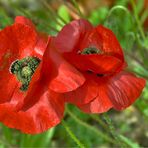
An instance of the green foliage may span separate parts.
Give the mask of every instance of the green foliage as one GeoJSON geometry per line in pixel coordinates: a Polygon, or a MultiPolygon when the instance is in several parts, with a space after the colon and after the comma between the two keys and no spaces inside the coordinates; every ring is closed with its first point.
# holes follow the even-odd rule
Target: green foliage
{"type": "MultiPolygon", "coordinates": [[[[102,144],[103,145],[109,145],[106,143],[107,144],[103,144],[104,143],[105,143],[104,139],[102,137],[98,137],[93,131],[89,129],[84,126],[83,126],[76,122],[76,120],[75,120],[69,116],[68,117],[66,121],[67,125],[69,125],[69,126],[73,132],[82,143],[87,147],[95,147],[99,146],[102,142],[102,144]]],[[[62,137],[61,142],[59,138],[59,140],[62,144],[62,146],[67,147],[74,147],[75,145],[75,143],[66,132],[62,125],[59,125],[56,129],[56,135],[55,133],[56,138],[61,137],[62,137]],[[58,134],[58,137],[57,136],[58,134]]],[[[88,115],[81,112],[75,107],[71,106],[69,106],[70,110],[74,113],[73,114],[79,118],[84,122],[90,122],[91,124],[91,119],[88,115]]],[[[97,126],[94,123],[93,122],[91,125],[93,127],[97,126]]],[[[98,126],[96,127],[98,128],[102,128],[98,126]]]]}
{"type": "Polygon", "coordinates": [[[0,7],[0,29],[4,28],[6,25],[10,25],[12,22],[12,18],[10,18],[7,14],[3,9],[3,8],[0,7]]]}
{"type": "Polygon", "coordinates": [[[107,16],[109,9],[108,7],[101,7],[97,9],[92,11],[88,19],[89,19],[89,20],[92,24],[96,26],[97,25],[103,22],[104,22],[104,21],[107,16]]]}
{"type": "Polygon", "coordinates": [[[52,138],[54,134],[54,130],[56,129],[52,128],[51,129],[41,134],[35,135],[33,135],[21,134],[21,140],[19,145],[21,146],[19,147],[46,147],[50,145],[51,143],[51,138],[52,138]]]}
{"type": "Polygon", "coordinates": [[[135,39],[135,26],[134,21],[128,9],[125,7],[121,5],[117,5],[113,7],[112,8],[109,12],[105,22],[104,25],[109,28],[116,34],[117,38],[118,39],[120,43],[123,48],[123,49],[127,50],[131,50],[131,49],[133,46],[135,39]]]}
{"type": "Polygon", "coordinates": [[[58,20],[62,25],[60,26],[60,25],[57,25],[57,28],[58,30],[61,30],[62,27],[64,26],[64,24],[70,22],[70,16],[66,6],[63,5],[60,6],[57,13],[59,16],[58,20]],[[63,22],[63,21],[65,21],[63,22]],[[66,22],[64,23],[64,22],[66,22]]]}

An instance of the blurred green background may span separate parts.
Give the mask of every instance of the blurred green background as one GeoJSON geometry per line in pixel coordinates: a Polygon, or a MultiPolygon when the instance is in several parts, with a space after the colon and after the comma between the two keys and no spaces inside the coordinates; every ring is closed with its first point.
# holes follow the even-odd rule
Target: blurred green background
{"type": "MultiPolygon", "coordinates": [[[[0,0],[0,29],[2,29],[6,26],[12,24],[16,15],[23,15],[31,19],[37,27],[39,31],[45,32],[52,35],[56,35],[64,25],[74,19],[77,19],[83,17],[89,20],[92,24],[96,25],[101,23],[111,29],[116,35],[124,51],[125,57],[128,62],[128,71],[134,72],[139,76],[141,76],[148,80],[148,0],[72,0],[9,0],[0,0]]],[[[66,129],[62,123],[44,133],[37,135],[29,135],[23,134],[14,129],[10,129],[1,124],[0,127],[0,148],[10,147],[78,147],[75,141],[71,137],[67,131],[70,130],[85,147],[94,147],[98,148],[113,147],[132,147],[130,148],[148,147],[148,84],[139,99],[129,108],[123,111],[119,112],[112,110],[108,111],[108,115],[111,120],[107,121],[102,115],[91,115],[85,114],[72,105],[68,105],[65,114],[64,120],[66,124],[66,129]]]]}

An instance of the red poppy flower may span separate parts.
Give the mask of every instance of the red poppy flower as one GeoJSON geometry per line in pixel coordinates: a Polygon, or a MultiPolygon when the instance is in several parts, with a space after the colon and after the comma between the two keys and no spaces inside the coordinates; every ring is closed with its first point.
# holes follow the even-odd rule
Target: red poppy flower
{"type": "Polygon", "coordinates": [[[63,28],[49,46],[49,54],[53,67],[55,64],[55,69],[56,73],[54,78],[52,84],[56,83],[56,88],[51,85],[50,86],[51,89],[57,92],[65,92],[66,101],[75,104],[82,110],[85,112],[99,113],[104,112],[108,110],[113,107],[118,110],[122,110],[132,104],[140,95],[145,85],[145,80],[141,78],[136,77],[134,74],[124,71],[125,66],[126,68],[126,63],[124,60],[124,56],[121,47],[112,31],[106,28],[101,25],[94,27],[86,20],[80,19],[81,20],[76,20],[65,26],[63,28]],[[57,81],[64,75],[68,76],[63,80],[66,86],[62,85],[57,81]],[[79,82],[75,85],[70,84],[71,77],[76,80],[79,76],[79,82]],[[68,71],[64,70],[63,66],[64,67],[69,67],[68,71]]]}
{"type": "Polygon", "coordinates": [[[64,103],[61,95],[54,92],[48,88],[48,84],[49,80],[48,76],[50,71],[49,67],[50,63],[47,64],[48,60],[46,58],[46,54],[43,56],[45,50],[50,39],[47,36],[37,32],[34,26],[31,21],[24,17],[18,16],[15,20],[14,24],[0,31],[0,82],[0,121],[9,127],[18,129],[25,133],[35,134],[43,132],[49,128],[54,126],[59,123],[63,115],[64,107],[64,103]]]}

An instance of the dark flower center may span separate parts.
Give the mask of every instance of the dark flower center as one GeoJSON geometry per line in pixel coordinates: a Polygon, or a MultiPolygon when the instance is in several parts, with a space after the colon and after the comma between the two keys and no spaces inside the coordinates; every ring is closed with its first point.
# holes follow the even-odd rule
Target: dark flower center
{"type": "Polygon", "coordinates": [[[88,73],[86,74],[94,74],[98,77],[104,77],[106,75],[102,74],[97,73],[97,74],[90,70],[85,71],[88,73]]]}
{"type": "Polygon", "coordinates": [[[33,74],[34,74],[34,73],[40,62],[40,59],[36,57],[27,57],[20,60],[17,60],[13,62],[10,68],[11,73],[15,75],[17,78],[22,84],[22,87],[21,85],[20,90],[25,91],[27,90],[33,74]]]}
{"type": "Polygon", "coordinates": [[[89,48],[84,48],[81,53],[81,54],[85,55],[86,54],[100,54],[102,52],[100,50],[94,47],[87,47],[89,48]]]}

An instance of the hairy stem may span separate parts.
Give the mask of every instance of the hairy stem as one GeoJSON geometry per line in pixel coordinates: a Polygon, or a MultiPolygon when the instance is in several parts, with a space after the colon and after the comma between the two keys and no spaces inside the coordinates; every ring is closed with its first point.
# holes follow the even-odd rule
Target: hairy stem
{"type": "Polygon", "coordinates": [[[112,121],[108,115],[106,114],[108,113],[105,113],[102,115],[104,119],[108,125],[111,135],[113,136],[115,140],[117,145],[121,147],[125,147],[127,145],[123,144],[123,143],[120,139],[119,137],[120,133],[119,135],[117,134],[113,123],[112,122],[112,121]]]}
{"type": "Polygon", "coordinates": [[[92,126],[88,124],[85,122],[84,122],[76,116],[67,108],[66,112],[67,110],[67,112],[70,116],[71,117],[78,123],[83,126],[97,134],[99,136],[100,136],[105,140],[113,144],[116,144],[116,142],[109,136],[103,133],[92,126]]]}

